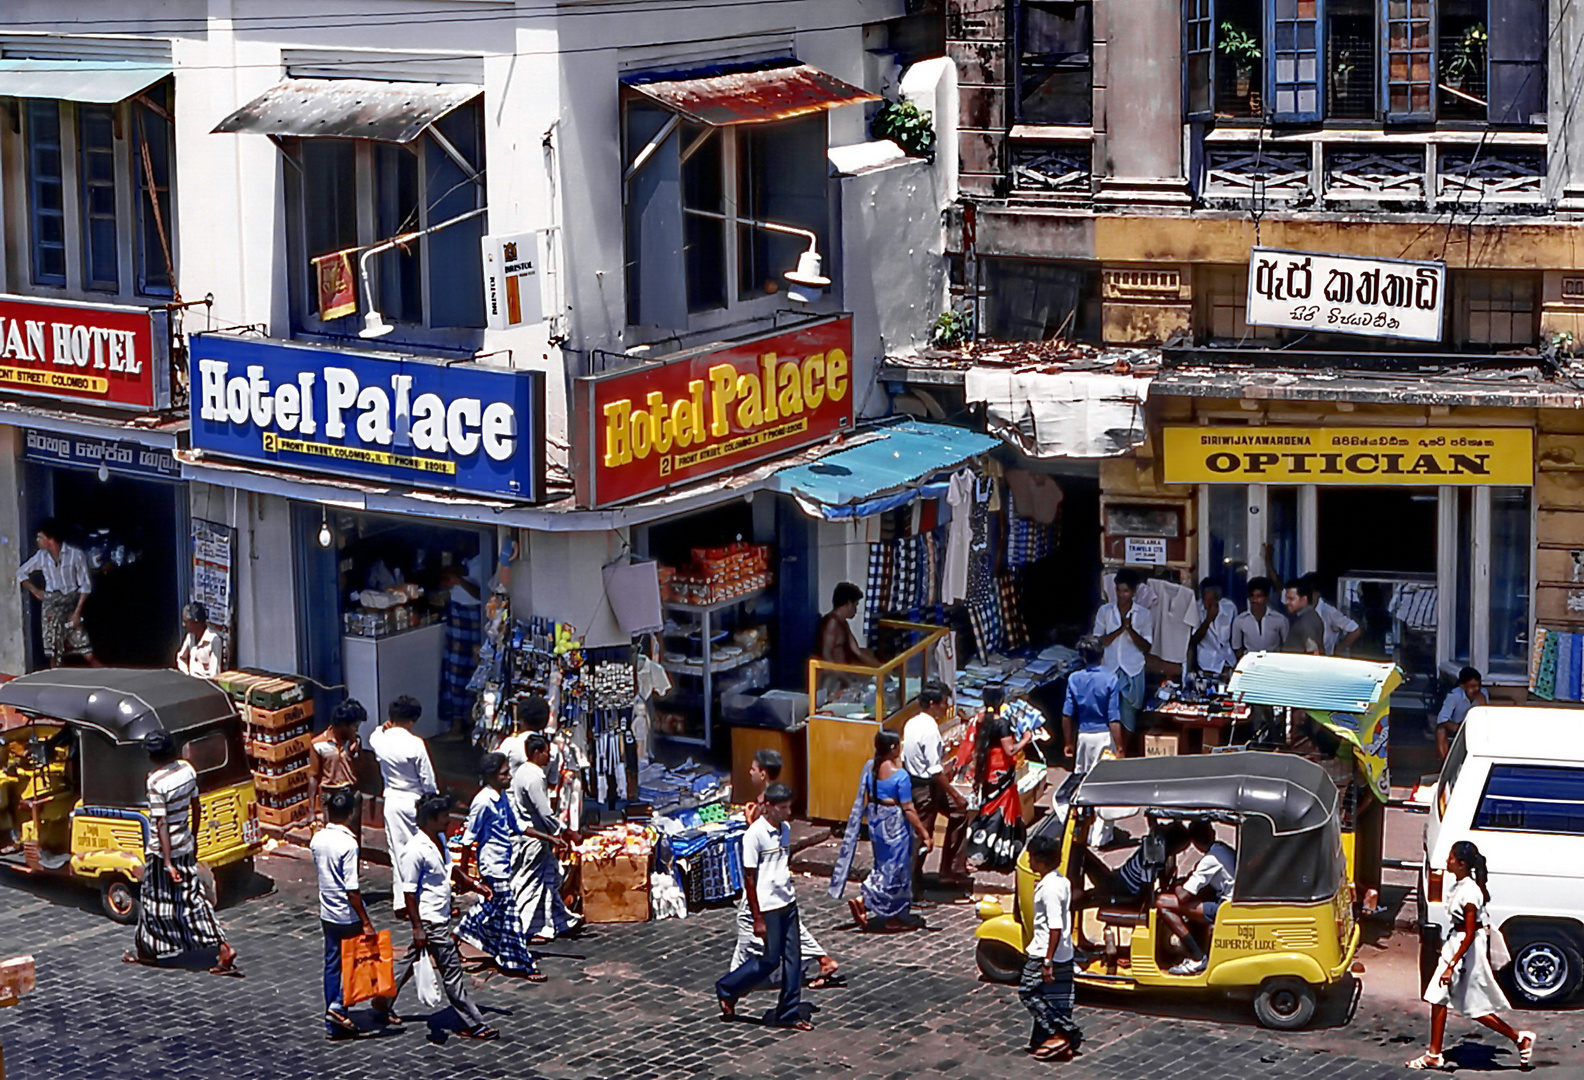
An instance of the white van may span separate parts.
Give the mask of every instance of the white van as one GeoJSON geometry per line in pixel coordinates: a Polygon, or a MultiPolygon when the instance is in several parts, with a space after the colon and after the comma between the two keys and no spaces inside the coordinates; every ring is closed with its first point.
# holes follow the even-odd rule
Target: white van
{"type": "Polygon", "coordinates": [[[1504,935],[1513,959],[1507,985],[1521,998],[1535,1004],[1557,1004],[1575,994],[1584,979],[1584,765],[1584,709],[1479,707],[1470,710],[1451,748],[1430,803],[1417,896],[1423,959],[1438,951],[1448,919],[1443,900],[1447,887],[1444,866],[1452,844],[1472,840],[1489,864],[1490,920],[1504,935]]]}

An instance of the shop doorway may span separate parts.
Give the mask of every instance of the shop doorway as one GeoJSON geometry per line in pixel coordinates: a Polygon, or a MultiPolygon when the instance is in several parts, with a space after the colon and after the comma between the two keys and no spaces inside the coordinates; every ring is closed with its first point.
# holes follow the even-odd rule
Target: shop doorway
{"type": "MultiPolygon", "coordinates": [[[[41,518],[54,517],[68,533],[67,542],[83,548],[91,569],[93,590],[84,608],[84,624],[97,657],[108,666],[144,668],[172,667],[181,636],[180,610],[185,597],[190,558],[185,484],[108,472],[103,480],[96,471],[29,463],[27,470],[29,520],[25,523],[24,558],[34,550],[32,528],[41,518]]],[[[29,669],[47,668],[38,604],[29,601],[29,669]]]]}

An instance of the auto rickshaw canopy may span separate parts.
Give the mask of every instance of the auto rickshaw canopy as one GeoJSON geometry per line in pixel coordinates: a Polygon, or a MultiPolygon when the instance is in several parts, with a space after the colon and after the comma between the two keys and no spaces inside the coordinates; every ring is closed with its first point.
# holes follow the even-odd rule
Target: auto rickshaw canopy
{"type": "Polygon", "coordinates": [[[240,720],[228,695],[212,683],[171,670],[97,669],[44,670],[0,685],[0,703],[41,721],[57,722],[77,733],[74,754],[78,754],[80,795],[86,806],[136,808],[146,805],[146,780],[151,765],[142,745],[143,736],[160,729],[171,733],[179,746],[198,740],[220,739],[225,748],[214,771],[201,776],[246,776],[240,720]]]}
{"type": "Polygon", "coordinates": [[[1294,653],[1260,652],[1247,654],[1238,663],[1229,681],[1228,694],[1233,700],[1241,703],[1291,707],[1317,711],[1368,714],[1401,682],[1401,675],[1394,664],[1338,657],[1294,653]]]}
{"type": "Polygon", "coordinates": [[[1332,898],[1347,876],[1340,838],[1336,785],[1322,767],[1297,755],[1239,750],[1220,754],[1103,760],[1082,780],[1071,801],[1074,807],[1134,807],[1181,816],[1222,812],[1237,815],[1241,824],[1232,899],[1237,902],[1310,903],[1332,898]]]}

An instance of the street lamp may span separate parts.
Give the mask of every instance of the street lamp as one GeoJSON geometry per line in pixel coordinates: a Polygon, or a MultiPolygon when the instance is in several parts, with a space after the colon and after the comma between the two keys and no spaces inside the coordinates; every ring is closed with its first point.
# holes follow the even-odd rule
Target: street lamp
{"type": "Polygon", "coordinates": [[[810,303],[818,299],[823,290],[830,286],[831,280],[822,274],[822,259],[817,250],[817,237],[812,231],[779,223],[742,217],[732,218],[717,212],[684,207],[684,213],[759,228],[766,231],[799,237],[807,241],[808,249],[799,255],[797,265],[783,275],[792,285],[786,294],[789,300],[803,304],[810,303]]]}
{"type": "Polygon", "coordinates": [[[374,339],[388,335],[394,327],[385,321],[374,304],[369,275],[369,260],[374,256],[405,245],[421,237],[429,235],[461,222],[484,214],[488,208],[480,207],[474,210],[421,230],[402,234],[372,246],[362,252],[359,259],[360,275],[366,310],[363,329],[359,331],[359,338],[374,339]]]}

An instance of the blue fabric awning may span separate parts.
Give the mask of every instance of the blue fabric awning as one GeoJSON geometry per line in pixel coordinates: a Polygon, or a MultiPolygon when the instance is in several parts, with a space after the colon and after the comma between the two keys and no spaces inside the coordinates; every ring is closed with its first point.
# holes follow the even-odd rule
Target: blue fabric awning
{"type": "Polygon", "coordinates": [[[1229,694],[1238,702],[1352,713],[1366,713],[1379,702],[1396,670],[1394,664],[1316,655],[1263,652],[1249,654],[1238,663],[1229,682],[1229,694]]]}
{"type": "Polygon", "coordinates": [[[883,437],[824,456],[811,463],[782,470],[773,477],[768,487],[794,496],[808,514],[830,520],[843,520],[876,514],[908,504],[919,497],[944,493],[944,485],[929,485],[932,478],[998,446],[998,438],[951,425],[906,421],[876,429],[883,437]]]}

